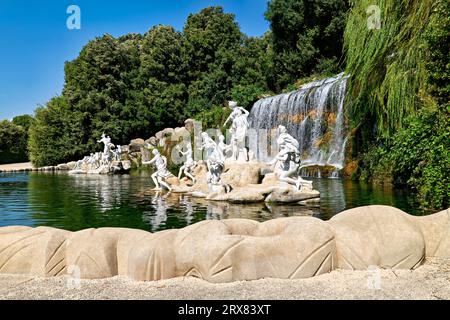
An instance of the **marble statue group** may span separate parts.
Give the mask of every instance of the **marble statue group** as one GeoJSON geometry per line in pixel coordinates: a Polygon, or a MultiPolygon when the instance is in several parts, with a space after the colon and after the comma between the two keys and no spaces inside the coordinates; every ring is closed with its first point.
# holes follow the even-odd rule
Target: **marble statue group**
{"type": "MultiPolygon", "coordinates": [[[[230,100],[228,104],[232,112],[225,122],[225,126],[230,126],[230,144],[226,143],[225,136],[220,134],[215,141],[207,132],[201,132],[201,148],[207,171],[205,178],[209,194],[221,190],[228,194],[233,188],[221,179],[227,164],[242,165],[249,163],[249,155],[246,145],[246,138],[249,125],[248,120],[249,112],[243,108],[238,106],[236,102],[230,100]]],[[[299,142],[293,136],[289,134],[284,126],[279,126],[277,130],[277,144],[279,148],[279,152],[269,164],[279,182],[282,186],[292,188],[297,191],[313,191],[312,182],[302,179],[299,174],[300,160],[299,142]]],[[[153,149],[153,160],[142,163],[156,166],[156,172],[151,176],[157,190],[165,189],[173,191],[168,179],[173,177],[167,168],[167,159],[157,149],[153,149]]],[[[195,175],[195,169],[199,163],[193,159],[193,148],[190,140],[184,143],[182,149],[180,144],[175,149],[185,160],[178,173],[178,181],[185,175],[190,187],[195,186],[198,181],[195,175]]]]}
{"type": "Polygon", "coordinates": [[[99,152],[93,153],[76,162],[73,169],[68,173],[75,174],[95,173],[98,174],[121,173],[129,171],[131,167],[128,161],[122,161],[122,148],[113,144],[110,137],[103,133],[101,137],[96,143],[103,143],[103,152],[99,152]]]}
{"type": "MultiPolygon", "coordinates": [[[[252,166],[261,166],[262,163],[253,162],[245,145],[249,127],[249,112],[233,101],[228,101],[231,112],[224,124],[230,134],[228,144],[224,135],[217,132],[210,134],[204,132],[200,133],[201,143],[198,149],[193,148],[191,139],[186,139],[175,147],[175,152],[182,157],[183,162],[176,177],[168,170],[168,159],[158,149],[155,145],[145,144],[146,149],[150,147],[152,156],[150,161],[141,161],[142,165],[148,165],[154,168],[151,178],[155,186],[154,190],[160,191],[166,189],[171,192],[176,188],[176,192],[195,192],[201,190],[202,195],[221,194],[230,194],[236,185],[242,187],[245,181],[239,177],[252,170],[252,166]],[[202,152],[204,160],[196,161],[194,156],[194,149],[202,152]],[[230,175],[234,175],[234,183],[230,183],[230,175]],[[224,173],[228,173],[227,179],[223,179],[224,173]],[[233,172],[229,173],[230,166],[234,168],[233,172]],[[179,187],[180,183],[184,183],[183,188],[179,187]],[[199,166],[203,168],[203,173],[199,166]]],[[[288,131],[286,127],[280,125],[277,129],[276,140],[278,152],[270,163],[263,163],[266,173],[272,171],[269,192],[266,189],[267,184],[260,183],[259,188],[260,192],[265,195],[276,189],[281,190],[287,190],[292,193],[306,193],[314,191],[312,182],[302,179],[299,174],[301,158],[299,143],[288,131]]],[[[74,174],[87,173],[97,173],[101,174],[122,173],[131,168],[130,161],[124,159],[122,147],[113,144],[110,137],[103,133],[97,143],[103,144],[103,151],[91,154],[76,162],[74,168],[70,172],[74,174]]],[[[252,183],[254,188],[257,182],[254,178],[251,182],[246,182],[249,187],[252,183]]],[[[238,190],[234,193],[242,194],[247,190],[238,190]]]]}

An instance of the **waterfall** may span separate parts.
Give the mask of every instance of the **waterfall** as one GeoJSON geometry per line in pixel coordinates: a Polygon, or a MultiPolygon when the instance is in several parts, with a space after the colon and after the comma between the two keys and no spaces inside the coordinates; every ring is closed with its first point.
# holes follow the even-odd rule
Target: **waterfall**
{"type": "MultiPolygon", "coordinates": [[[[249,117],[250,129],[253,134],[249,145],[258,160],[267,161],[274,157],[273,150],[269,151],[266,145],[260,145],[261,137],[272,136],[279,125],[284,125],[290,134],[298,140],[302,157],[302,167],[332,167],[333,171],[342,169],[345,161],[346,133],[344,105],[346,85],[348,77],[342,74],[303,85],[299,90],[259,100],[254,104],[249,117]]],[[[320,175],[320,171],[316,176],[320,175]]]]}

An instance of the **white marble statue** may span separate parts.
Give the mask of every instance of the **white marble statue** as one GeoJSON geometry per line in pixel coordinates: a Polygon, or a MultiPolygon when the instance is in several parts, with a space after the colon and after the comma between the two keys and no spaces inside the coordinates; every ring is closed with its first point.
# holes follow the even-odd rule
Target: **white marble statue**
{"type": "Polygon", "coordinates": [[[157,149],[152,150],[153,157],[154,156],[152,160],[141,163],[144,165],[152,165],[156,167],[156,172],[151,175],[151,177],[156,187],[153,189],[158,191],[163,189],[160,187],[162,186],[166,188],[170,191],[172,191],[172,189],[166,181],[167,178],[171,176],[171,174],[167,168],[167,158],[161,155],[157,149]]]}
{"type": "Polygon", "coordinates": [[[196,183],[196,179],[193,175],[193,170],[195,167],[197,163],[193,160],[193,153],[191,144],[190,142],[186,144],[187,150],[188,151],[184,152],[178,147],[177,148],[180,154],[184,157],[186,157],[186,160],[183,165],[179,170],[178,179],[182,179],[181,178],[183,174],[192,180],[192,181],[194,185],[196,183]]]}
{"type": "Polygon", "coordinates": [[[218,147],[220,151],[221,151],[225,158],[227,158],[228,151],[229,152],[232,148],[232,147],[226,144],[225,141],[225,136],[221,135],[219,136],[219,140],[218,147]]]}
{"type": "Polygon", "coordinates": [[[96,142],[103,143],[104,147],[103,152],[99,152],[93,153],[76,162],[74,169],[69,171],[69,174],[81,174],[85,173],[90,174],[105,174],[126,172],[131,169],[130,162],[127,160],[122,161],[121,157],[122,151],[121,146],[116,146],[111,142],[111,138],[103,133],[101,139],[96,142]]]}
{"type": "Polygon", "coordinates": [[[89,157],[85,157],[86,160],[83,159],[84,163],[92,167],[98,168],[100,165],[101,164],[97,161],[98,157],[98,153],[95,154],[91,153],[89,157]]]}
{"type": "Polygon", "coordinates": [[[115,161],[120,161],[121,159],[122,149],[121,151],[121,146],[116,146],[118,147],[113,150],[112,149],[113,159],[115,161]]]}
{"type": "Polygon", "coordinates": [[[103,153],[96,153],[94,156],[93,164],[98,168],[101,166],[110,166],[112,161],[120,161],[121,155],[121,149],[119,145],[116,149],[116,146],[111,142],[111,138],[103,133],[100,140],[96,141],[99,143],[103,143],[104,144],[104,148],[103,153]]]}
{"type": "Polygon", "coordinates": [[[108,154],[110,153],[112,142],[111,144],[111,139],[110,137],[105,135],[105,133],[103,133],[100,140],[96,141],[99,143],[103,143],[104,145],[103,155],[104,154],[108,154]]]}
{"type": "Polygon", "coordinates": [[[225,164],[225,158],[223,152],[219,148],[216,142],[204,131],[202,134],[202,148],[206,150],[207,156],[206,154],[207,161],[206,161],[208,169],[207,180],[208,186],[211,192],[213,188],[215,186],[222,185],[221,177],[225,164]]]}
{"type": "Polygon", "coordinates": [[[274,159],[270,164],[275,166],[274,170],[280,181],[293,185],[299,190],[305,189],[312,190],[312,181],[308,181],[301,178],[298,174],[298,169],[300,165],[300,154],[298,141],[288,133],[286,128],[283,126],[279,126],[278,131],[279,136],[277,140],[280,150],[274,159]]]}
{"type": "Polygon", "coordinates": [[[241,160],[248,161],[248,154],[247,150],[245,146],[245,141],[249,125],[248,120],[249,112],[242,107],[238,107],[236,102],[232,101],[229,101],[229,106],[233,111],[223,125],[226,126],[231,120],[232,124],[230,129],[231,137],[231,142],[232,154],[231,158],[234,160],[241,160]]]}

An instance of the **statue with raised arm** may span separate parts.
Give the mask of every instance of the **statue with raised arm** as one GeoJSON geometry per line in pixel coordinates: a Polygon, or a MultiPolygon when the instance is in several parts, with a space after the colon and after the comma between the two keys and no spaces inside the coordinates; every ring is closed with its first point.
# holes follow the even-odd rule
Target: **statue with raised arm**
{"type": "Polygon", "coordinates": [[[232,101],[229,101],[229,106],[233,111],[223,125],[226,126],[232,120],[232,124],[230,129],[231,137],[232,159],[235,160],[242,160],[248,161],[248,154],[247,150],[245,146],[245,141],[249,125],[248,120],[249,112],[243,108],[238,106],[236,102],[232,101]]]}
{"type": "Polygon", "coordinates": [[[167,158],[161,155],[157,149],[152,150],[153,157],[154,155],[153,159],[147,162],[141,163],[144,165],[152,165],[156,167],[156,172],[151,175],[151,177],[156,187],[153,189],[158,191],[162,190],[161,186],[166,187],[169,191],[173,191],[169,184],[165,180],[172,175],[167,168],[167,158]]]}
{"type": "Polygon", "coordinates": [[[185,155],[186,159],[186,160],[183,165],[179,170],[178,179],[182,179],[181,178],[183,174],[187,177],[192,180],[193,184],[195,184],[196,180],[192,173],[197,163],[193,160],[193,153],[191,144],[190,142],[186,144],[187,150],[188,151],[184,152],[178,147],[177,146],[178,152],[184,157],[185,155]]]}
{"type": "Polygon", "coordinates": [[[111,139],[110,137],[105,135],[105,133],[103,133],[100,140],[96,141],[99,143],[103,143],[104,145],[103,155],[104,154],[108,154],[110,153],[110,149],[111,139]]]}
{"type": "Polygon", "coordinates": [[[312,191],[312,181],[308,181],[301,178],[298,174],[298,169],[300,165],[300,154],[298,141],[288,133],[286,128],[283,126],[279,126],[278,131],[279,136],[277,140],[280,150],[274,159],[270,164],[274,166],[274,170],[279,180],[286,183],[293,185],[299,190],[301,190],[305,187],[312,191]]]}
{"type": "Polygon", "coordinates": [[[117,148],[111,141],[111,138],[103,133],[100,140],[96,143],[103,143],[104,147],[103,152],[91,153],[90,156],[85,156],[83,159],[76,162],[73,169],[69,170],[69,174],[80,174],[84,173],[89,174],[111,174],[125,172],[127,172],[131,169],[130,160],[121,160],[122,150],[118,144],[117,148]]]}

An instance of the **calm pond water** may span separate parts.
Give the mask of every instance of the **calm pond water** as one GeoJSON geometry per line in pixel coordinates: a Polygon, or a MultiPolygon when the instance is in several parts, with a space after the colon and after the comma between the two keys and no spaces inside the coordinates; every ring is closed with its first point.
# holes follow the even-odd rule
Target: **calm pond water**
{"type": "Polygon", "coordinates": [[[411,214],[420,215],[424,214],[413,204],[405,191],[378,188],[368,185],[340,179],[315,179],[314,185],[322,194],[320,205],[313,206],[289,205],[275,206],[264,204],[238,205],[192,198],[186,195],[158,193],[151,191],[152,185],[148,172],[135,172],[129,175],[118,176],[84,175],[73,176],[63,173],[34,173],[0,174],[0,226],[20,225],[33,226],[50,226],[74,231],[87,228],[110,227],[136,228],[154,232],[166,229],[183,227],[207,219],[247,218],[261,221],[290,216],[313,216],[326,220],[344,210],[360,206],[374,204],[390,205],[401,209],[411,214]]]}

